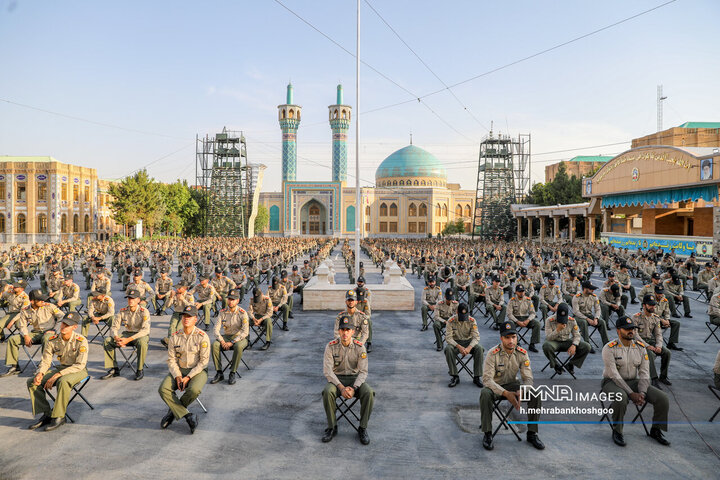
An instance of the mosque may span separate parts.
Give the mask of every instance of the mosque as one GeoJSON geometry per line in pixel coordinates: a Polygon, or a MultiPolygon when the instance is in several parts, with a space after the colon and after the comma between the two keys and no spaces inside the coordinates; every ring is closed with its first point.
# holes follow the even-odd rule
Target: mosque
{"type": "Polygon", "coordinates": [[[332,178],[328,181],[297,181],[297,131],[301,121],[302,107],[293,102],[293,86],[288,84],[286,103],[278,106],[278,118],[282,133],[282,192],[260,192],[259,201],[269,212],[269,224],[261,234],[268,236],[302,236],[313,235],[343,237],[354,236],[357,221],[361,222],[361,236],[424,237],[441,233],[447,224],[462,218],[466,232],[470,232],[475,199],[475,190],[462,190],[459,184],[447,183],[447,171],[442,162],[429,152],[412,144],[391,153],[378,167],[375,174],[375,187],[361,187],[361,212],[356,207],[356,188],[347,185],[347,134],[352,120],[352,107],[344,104],[342,85],[338,85],[336,103],[329,106],[329,122],[332,132],[332,178]]]}

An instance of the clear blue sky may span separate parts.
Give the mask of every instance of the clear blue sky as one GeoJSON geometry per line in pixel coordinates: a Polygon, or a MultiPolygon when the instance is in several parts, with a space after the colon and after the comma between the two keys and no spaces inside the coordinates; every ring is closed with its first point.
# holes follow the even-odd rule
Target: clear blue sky
{"type": "MultiPolygon", "coordinates": [[[[217,132],[224,126],[246,132],[250,160],[268,165],[264,191],[280,189],[280,132],[277,122],[277,105],[284,102],[286,84],[292,79],[296,102],[303,106],[303,120],[298,136],[299,180],[330,179],[331,149],[326,107],[334,102],[337,82],[345,85],[346,102],[354,106],[355,60],[272,0],[191,2],[177,1],[0,1],[0,155],[52,155],[61,161],[97,168],[102,178],[117,178],[150,163],[149,174],[166,182],[179,176],[194,181],[194,135],[217,132]],[[14,105],[7,100],[63,114],[159,135],[150,135],[86,123],[14,105]]],[[[720,17],[719,1],[679,0],[660,9],[571,44],[452,89],[462,104],[445,91],[424,100],[443,120],[417,101],[361,116],[361,179],[371,181],[382,158],[409,143],[409,136],[447,164],[450,180],[474,189],[478,144],[493,120],[496,132],[532,133],[533,180],[543,180],[543,165],[579,154],[612,154],[625,150],[626,144],[548,155],[544,152],[627,141],[656,130],[656,84],[665,84],[665,127],[688,121],[720,121],[717,21],[720,17]]],[[[370,0],[373,6],[448,86],[655,7],[664,1],[480,1],[370,0]]],[[[443,87],[363,2],[361,18],[361,58],[417,96],[443,87]]],[[[349,50],[355,50],[355,1],[282,0],[286,5],[349,50]]],[[[414,98],[363,66],[361,77],[361,112],[414,98]]],[[[351,147],[348,170],[354,172],[354,151],[351,147]]]]}

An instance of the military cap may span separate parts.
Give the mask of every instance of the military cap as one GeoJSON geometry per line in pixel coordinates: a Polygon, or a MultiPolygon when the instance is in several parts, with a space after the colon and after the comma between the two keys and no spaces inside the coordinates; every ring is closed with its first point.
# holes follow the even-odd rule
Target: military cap
{"type": "Polygon", "coordinates": [[[357,300],[357,295],[355,291],[356,290],[348,290],[345,296],[346,300],[357,300]]]}
{"type": "Polygon", "coordinates": [[[629,329],[633,329],[637,328],[637,325],[633,322],[632,318],[624,315],[618,319],[616,323],[616,328],[629,329]]]}
{"type": "Polygon", "coordinates": [[[227,298],[230,299],[239,299],[240,297],[240,290],[238,289],[232,289],[228,294],[227,298]]]}
{"type": "Polygon", "coordinates": [[[73,311],[70,312],[69,312],[63,317],[62,322],[68,326],[70,326],[77,325],[81,323],[81,317],[77,312],[73,311]]]}
{"type": "Polygon", "coordinates": [[[198,308],[193,305],[188,305],[183,309],[182,314],[184,316],[189,316],[193,317],[198,315],[198,308]]]}
{"type": "Polygon", "coordinates": [[[215,271],[216,274],[222,273],[223,271],[220,267],[216,267],[214,271],[215,271]]]}
{"type": "Polygon", "coordinates": [[[338,324],[338,330],[345,329],[354,329],[354,326],[349,315],[345,314],[342,314],[339,319],[338,324]]]}
{"type": "Polygon", "coordinates": [[[436,282],[436,279],[434,275],[430,275],[429,277],[428,275],[428,283],[432,283],[436,282]]]}
{"type": "Polygon", "coordinates": [[[656,300],[654,295],[650,294],[646,294],[643,298],[643,304],[653,306],[657,304],[656,300]]]}
{"type": "Polygon", "coordinates": [[[654,287],[654,292],[657,294],[664,294],[665,289],[664,289],[663,285],[659,284],[654,287]]]}
{"type": "Polygon", "coordinates": [[[521,268],[520,272],[522,276],[523,275],[527,275],[527,269],[525,268],[521,268]]]}
{"type": "Polygon", "coordinates": [[[548,280],[556,280],[556,278],[555,274],[551,272],[551,273],[548,274],[547,277],[548,280]]]}
{"type": "Polygon", "coordinates": [[[357,283],[365,283],[365,279],[362,275],[357,278],[357,283]]]}
{"type": "Polygon", "coordinates": [[[29,293],[30,300],[41,301],[47,302],[49,298],[42,290],[38,289],[33,289],[35,290],[31,290],[30,295],[29,293]]]}
{"type": "Polygon", "coordinates": [[[298,266],[297,265],[293,265],[292,267],[292,271],[296,271],[298,270],[298,266]]]}
{"type": "Polygon", "coordinates": [[[556,313],[556,321],[561,324],[567,324],[569,316],[569,306],[565,303],[559,303],[556,313]]]}
{"type": "Polygon", "coordinates": [[[446,299],[452,300],[454,296],[454,292],[452,288],[448,287],[445,291],[444,294],[446,299]]]}
{"type": "Polygon", "coordinates": [[[469,318],[469,310],[468,305],[463,302],[458,305],[457,314],[457,316],[459,321],[467,321],[469,318]]]}
{"type": "Polygon", "coordinates": [[[27,285],[26,281],[21,279],[22,280],[16,281],[18,282],[13,283],[13,288],[21,288],[23,289],[27,287],[27,285]]]}
{"type": "Polygon", "coordinates": [[[655,272],[653,272],[651,278],[654,279],[660,279],[661,277],[659,273],[655,272]]]}
{"type": "Polygon", "coordinates": [[[518,332],[516,332],[514,323],[508,321],[503,323],[500,328],[500,335],[503,336],[507,336],[512,334],[516,334],[518,332]]]}
{"type": "Polygon", "coordinates": [[[139,290],[135,289],[130,289],[132,290],[129,290],[126,296],[126,298],[141,298],[141,294],[139,290]]]}
{"type": "Polygon", "coordinates": [[[474,276],[475,280],[482,280],[482,274],[480,272],[476,272],[474,276]]]}
{"type": "Polygon", "coordinates": [[[587,288],[593,290],[597,289],[597,287],[593,285],[590,281],[585,281],[582,283],[582,287],[583,289],[587,288]]]}
{"type": "Polygon", "coordinates": [[[517,284],[515,288],[515,291],[518,292],[523,292],[525,291],[525,287],[521,284],[517,284]]]}

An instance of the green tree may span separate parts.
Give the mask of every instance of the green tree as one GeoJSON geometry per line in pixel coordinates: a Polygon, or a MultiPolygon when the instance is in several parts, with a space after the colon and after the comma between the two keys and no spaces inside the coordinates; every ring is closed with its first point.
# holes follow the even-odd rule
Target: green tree
{"type": "Polygon", "coordinates": [[[185,226],[192,217],[198,213],[199,207],[196,201],[192,196],[191,191],[185,180],[165,185],[160,185],[160,191],[165,207],[165,211],[162,220],[162,230],[166,232],[175,234],[184,231],[185,226]]]}
{"type": "Polygon", "coordinates": [[[263,205],[259,204],[257,210],[257,214],[254,221],[254,231],[256,234],[260,232],[266,228],[269,223],[269,213],[267,208],[263,205]]]}
{"type": "Polygon", "coordinates": [[[152,236],[153,231],[160,226],[165,211],[165,207],[158,183],[148,176],[147,171],[143,169],[131,176],[124,178],[121,182],[110,185],[109,192],[112,197],[110,208],[113,213],[113,218],[116,223],[125,225],[126,227],[136,225],[138,221],[142,220],[144,229],[152,236]]]}
{"type": "Polygon", "coordinates": [[[201,189],[190,188],[189,191],[191,198],[197,206],[197,210],[193,214],[189,215],[183,227],[183,234],[187,236],[198,236],[204,234],[205,224],[205,214],[207,211],[207,197],[201,189]]]}

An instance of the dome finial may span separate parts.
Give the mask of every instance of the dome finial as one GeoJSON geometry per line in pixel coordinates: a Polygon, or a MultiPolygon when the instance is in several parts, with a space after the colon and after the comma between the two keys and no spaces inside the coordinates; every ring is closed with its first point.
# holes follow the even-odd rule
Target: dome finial
{"type": "Polygon", "coordinates": [[[294,104],[293,103],[293,87],[291,81],[290,81],[287,87],[287,94],[286,103],[290,105],[294,104]]]}
{"type": "Polygon", "coordinates": [[[412,137],[413,135],[411,131],[410,134],[410,145],[414,144],[413,143],[412,137]]]}

